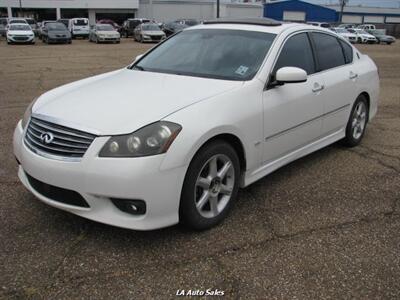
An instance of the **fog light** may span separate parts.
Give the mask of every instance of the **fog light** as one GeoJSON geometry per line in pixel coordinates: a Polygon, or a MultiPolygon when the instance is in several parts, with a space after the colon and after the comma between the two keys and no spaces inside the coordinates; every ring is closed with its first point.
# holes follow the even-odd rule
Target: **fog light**
{"type": "Polygon", "coordinates": [[[146,213],[146,203],[142,200],[121,199],[115,198],[111,198],[111,200],[116,207],[120,210],[127,213],[134,215],[142,215],[146,213]]]}

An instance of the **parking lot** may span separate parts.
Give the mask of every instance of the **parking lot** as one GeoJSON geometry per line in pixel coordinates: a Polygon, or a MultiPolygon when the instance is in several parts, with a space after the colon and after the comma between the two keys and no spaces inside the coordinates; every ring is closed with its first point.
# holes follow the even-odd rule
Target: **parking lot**
{"type": "Polygon", "coordinates": [[[69,82],[126,66],[137,56],[153,45],[135,43],[130,39],[123,39],[120,44],[94,44],[84,40],[74,40],[71,45],[44,45],[39,41],[34,45],[7,45],[3,38],[0,42],[0,236],[0,298],[68,299],[77,298],[126,298],[139,299],[175,297],[177,290],[222,290],[227,299],[247,298],[347,299],[400,298],[400,41],[392,45],[360,45],[359,49],[373,58],[379,67],[381,79],[381,95],[378,115],[370,124],[361,146],[350,149],[335,144],[288,165],[241,191],[230,216],[219,226],[206,232],[192,232],[178,226],[151,232],[137,232],[99,224],[50,207],[35,199],[17,180],[17,167],[12,150],[12,133],[17,122],[32,99],[48,90],[69,82]]]}

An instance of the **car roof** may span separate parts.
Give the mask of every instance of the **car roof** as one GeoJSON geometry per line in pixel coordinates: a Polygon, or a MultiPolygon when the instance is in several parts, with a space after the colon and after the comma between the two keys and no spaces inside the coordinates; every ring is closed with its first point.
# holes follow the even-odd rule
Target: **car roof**
{"type": "Polygon", "coordinates": [[[237,24],[250,25],[271,26],[278,26],[282,25],[282,23],[278,21],[272,19],[266,18],[218,18],[220,19],[208,20],[207,20],[202,23],[206,25],[211,24],[237,24]]]}
{"type": "Polygon", "coordinates": [[[332,33],[329,29],[321,27],[316,27],[308,24],[300,23],[292,23],[280,22],[273,20],[265,18],[246,18],[244,19],[235,19],[227,21],[222,21],[220,20],[217,22],[213,20],[211,21],[205,21],[201,24],[184,29],[184,30],[203,29],[231,29],[264,32],[268,33],[279,34],[285,31],[290,29],[295,30],[318,30],[332,33]]]}

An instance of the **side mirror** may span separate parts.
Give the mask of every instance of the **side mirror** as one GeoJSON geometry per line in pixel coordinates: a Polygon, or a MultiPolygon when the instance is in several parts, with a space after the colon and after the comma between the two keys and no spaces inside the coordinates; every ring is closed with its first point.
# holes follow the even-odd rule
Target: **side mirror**
{"type": "Polygon", "coordinates": [[[306,82],[307,80],[307,72],[300,68],[294,67],[281,67],[276,73],[276,75],[272,75],[269,82],[267,86],[267,90],[273,88],[277,86],[281,86],[285,84],[306,82]]]}
{"type": "Polygon", "coordinates": [[[300,68],[294,67],[284,67],[279,69],[276,73],[276,81],[283,84],[288,83],[299,83],[306,82],[307,80],[307,72],[300,68]]]}
{"type": "Polygon", "coordinates": [[[138,61],[142,56],[143,58],[143,54],[139,54],[141,55],[137,55],[134,61],[134,62],[138,61]]]}

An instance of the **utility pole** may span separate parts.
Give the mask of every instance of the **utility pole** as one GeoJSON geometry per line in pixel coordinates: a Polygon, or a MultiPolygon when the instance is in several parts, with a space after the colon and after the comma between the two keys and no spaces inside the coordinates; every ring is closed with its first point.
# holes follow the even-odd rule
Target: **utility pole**
{"type": "Polygon", "coordinates": [[[22,0],[19,0],[19,5],[20,17],[22,17],[22,0]]]}
{"type": "Polygon", "coordinates": [[[340,2],[340,9],[339,22],[342,23],[343,12],[344,10],[344,6],[347,4],[348,0],[339,0],[340,2]]]}
{"type": "Polygon", "coordinates": [[[217,6],[216,17],[219,18],[220,18],[220,0],[217,0],[217,6]]]}

